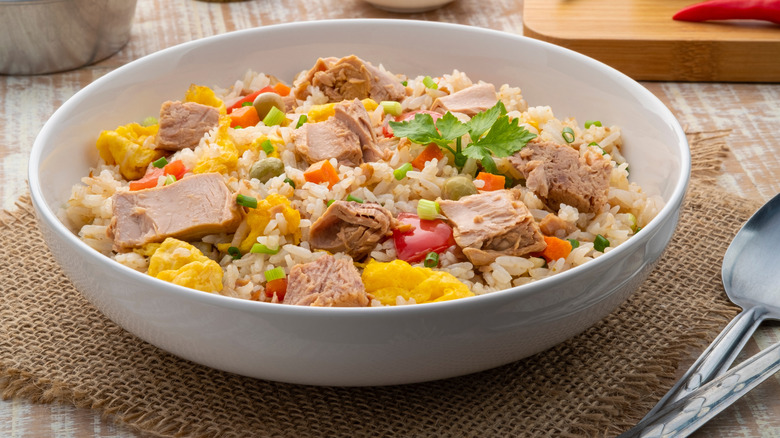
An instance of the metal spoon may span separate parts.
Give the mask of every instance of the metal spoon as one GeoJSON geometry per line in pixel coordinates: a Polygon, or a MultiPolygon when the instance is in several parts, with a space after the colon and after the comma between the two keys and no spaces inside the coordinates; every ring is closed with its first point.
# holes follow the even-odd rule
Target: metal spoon
{"type": "Polygon", "coordinates": [[[645,417],[643,421],[654,415],[666,406],[679,400],[717,376],[726,372],[757,327],[766,319],[780,319],[780,270],[777,266],[777,259],[774,255],[780,247],[780,193],[755,212],[736,235],[725,254],[722,267],[722,280],[727,296],[743,309],[718,336],[683,376],[645,417]]]}
{"type": "Polygon", "coordinates": [[[669,404],[653,415],[644,419],[634,427],[620,435],[618,438],[682,438],[686,437],[749,391],[780,370],[780,343],[777,343],[753,356],[724,374],[687,394],[684,398],[669,404]]]}

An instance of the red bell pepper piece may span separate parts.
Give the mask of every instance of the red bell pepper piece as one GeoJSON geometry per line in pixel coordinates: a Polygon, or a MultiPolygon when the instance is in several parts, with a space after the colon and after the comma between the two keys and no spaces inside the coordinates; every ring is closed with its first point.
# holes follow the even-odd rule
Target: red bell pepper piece
{"type": "Polygon", "coordinates": [[[439,219],[429,220],[420,219],[417,215],[410,213],[399,213],[397,219],[403,226],[393,230],[393,237],[396,249],[397,258],[413,264],[424,259],[428,253],[433,252],[442,253],[455,244],[452,228],[444,221],[439,219]],[[405,228],[411,228],[405,231],[401,231],[405,228]]]}
{"type": "Polygon", "coordinates": [[[229,114],[234,110],[241,107],[245,102],[253,103],[255,99],[259,94],[267,92],[277,92],[272,86],[267,86],[263,88],[240,99],[228,107],[227,108],[227,114],[229,114]]]}
{"type": "Polygon", "coordinates": [[[780,0],[711,0],[700,3],[694,4],[682,9],[673,16],[673,20],[698,22],[701,21],[738,19],[750,19],[767,21],[780,24],[780,0]]]}
{"type": "Polygon", "coordinates": [[[142,178],[130,182],[129,187],[129,191],[133,191],[157,187],[158,177],[165,175],[173,175],[178,180],[182,178],[187,171],[182,161],[180,160],[176,160],[166,165],[162,168],[158,168],[150,166],[146,173],[142,178]]]}

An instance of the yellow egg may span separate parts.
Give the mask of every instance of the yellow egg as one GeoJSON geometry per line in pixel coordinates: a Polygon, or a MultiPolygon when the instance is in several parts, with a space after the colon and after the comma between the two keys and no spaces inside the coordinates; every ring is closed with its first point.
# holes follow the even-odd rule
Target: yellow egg
{"type": "Polygon", "coordinates": [[[418,303],[437,302],[462,298],[474,295],[465,284],[449,273],[422,267],[415,267],[404,261],[398,259],[388,263],[371,260],[363,270],[362,279],[367,292],[386,305],[395,305],[397,297],[401,295],[406,301],[412,298],[418,303]]]}
{"type": "Polygon", "coordinates": [[[238,247],[242,254],[249,252],[259,236],[264,235],[265,229],[270,221],[278,213],[282,214],[287,224],[285,229],[279,229],[283,235],[292,235],[293,239],[296,244],[300,241],[301,234],[300,229],[300,213],[292,207],[289,199],[282,195],[276,194],[271,194],[266,198],[258,201],[257,207],[249,210],[246,216],[246,220],[250,230],[246,238],[244,238],[238,247]]]}
{"type": "Polygon", "coordinates": [[[150,258],[148,274],[159,279],[183,286],[207,292],[218,292],[222,290],[222,282],[223,272],[221,267],[214,261],[203,255],[201,251],[186,242],[172,238],[167,238],[154,252],[150,258]]]}
{"type": "MultiPolygon", "coordinates": [[[[308,121],[314,123],[324,121],[326,120],[335,114],[335,107],[336,103],[315,105],[311,106],[307,114],[308,121]]],[[[369,111],[373,111],[378,107],[378,103],[372,99],[366,98],[361,101],[368,112],[369,111]]]]}
{"type": "Polygon", "coordinates": [[[230,129],[230,119],[226,116],[220,116],[219,125],[215,138],[215,142],[220,150],[220,155],[214,157],[206,155],[198,161],[193,169],[193,173],[217,173],[226,174],[235,169],[238,163],[239,151],[235,144],[230,138],[228,131],[230,129]]]}
{"type": "Polygon", "coordinates": [[[217,108],[222,116],[227,114],[225,104],[221,99],[217,97],[213,90],[208,87],[192,84],[185,94],[185,102],[192,102],[217,108]]]}
{"type": "Polygon", "coordinates": [[[163,156],[162,152],[153,149],[145,144],[148,138],[152,138],[157,134],[158,128],[157,124],[146,127],[136,123],[117,127],[114,131],[102,131],[96,143],[97,148],[102,159],[108,164],[118,164],[120,172],[125,179],[134,180],[143,177],[149,164],[163,156]]]}

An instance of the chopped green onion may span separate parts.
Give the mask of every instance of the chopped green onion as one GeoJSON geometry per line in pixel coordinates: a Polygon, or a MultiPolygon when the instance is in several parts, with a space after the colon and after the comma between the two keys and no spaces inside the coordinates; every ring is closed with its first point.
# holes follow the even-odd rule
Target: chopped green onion
{"type": "Polygon", "coordinates": [[[411,170],[412,170],[413,167],[411,163],[405,163],[397,169],[394,170],[393,174],[396,180],[401,180],[406,177],[407,172],[411,170]]]}
{"type": "Polygon", "coordinates": [[[578,248],[580,243],[578,240],[574,239],[568,239],[572,247],[572,249],[578,248]]]}
{"type": "Polygon", "coordinates": [[[595,239],[594,242],[594,249],[598,251],[603,252],[606,248],[610,246],[610,241],[600,234],[598,234],[595,239]]]}
{"type": "Polygon", "coordinates": [[[295,128],[296,129],[300,128],[302,125],[308,121],[308,116],[305,114],[304,114],[299,117],[296,125],[295,128]]]}
{"type": "Polygon", "coordinates": [[[594,125],[598,127],[602,127],[602,124],[599,120],[593,121],[588,120],[590,121],[586,121],[584,125],[585,129],[587,129],[594,125]]]}
{"type": "Polygon", "coordinates": [[[335,201],[336,200],[331,199],[333,200],[328,200],[326,204],[328,207],[332,205],[335,201]]]}
{"type": "Polygon", "coordinates": [[[243,127],[239,125],[237,125],[232,128],[234,129],[243,129],[243,127]]]}
{"type": "Polygon", "coordinates": [[[142,126],[147,127],[158,124],[158,119],[152,116],[149,116],[144,119],[141,123],[142,126]]]}
{"type": "Polygon", "coordinates": [[[253,102],[252,102],[246,101],[248,102],[243,102],[241,105],[241,107],[252,106],[253,104],[253,102]]]}
{"type": "Polygon", "coordinates": [[[236,200],[237,204],[250,208],[257,208],[258,203],[256,198],[239,194],[238,193],[236,200]]]}
{"type": "Polygon", "coordinates": [[[260,145],[262,149],[266,154],[267,155],[269,155],[274,152],[275,149],[270,140],[265,140],[260,145]]]}
{"type": "Polygon", "coordinates": [[[572,143],[575,139],[575,136],[573,131],[571,127],[564,127],[561,134],[563,138],[568,144],[572,143]]]}
{"type": "Polygon", "coordinates": [[[602,148],[600,146],[597,142],[590,142],[588,145],[588,147],[594,146],[598,147],[601,151],[602,156],[603,155],[606,155],[606,151],[602,148]]]}
{"type": "Polygon", "coordinates": [[[270,248],[264,245],[259,243],[255,243],[250,249],[250,253],[270,254],[271,255],[277,254],[280,250],[279,248],[273,249],[270,248]]]}
{"type": "Polygon", "coordinates": [[[267,282],[273,281],[274,280],[281,279],[285,278],[286,274],[282,267],[277,267],[263,272],[267,282]]]}
{"type": "Polygon", "coordinates": [[[166,186],[172,184],[177,181],[176,177],[173,175],[167,175],[164,181],[164,186],[166,186]]]}
{"type": "Polygon", "coordinates": [[[351,201],[359,203],[364,203],[364,200],[360,198],[354,196],[350,194],[346,199],[347,201],[351,201]]]}
{"type": "Polygon", "coordinates": [[[637,227],[635,231],[635,234],[639,232],[643,227],[637,227]]]}
{"type": "Polygon", "coordinates": [[[403,81],[401,82],[404,87],[406,87],[408,85],[408,81],[404,80],[406,81],[403,81]]]}
{"type": "Polygon", "coordinates": [[[242,255],[240,251],[237,247],[231,246],[230,246],[227,251],[230,256],[234,259],[239,259],[243,256],[242,255]]]}
{"type": "Polygon", "coordinates": [[[425,76],[423,80],[423,84],[428,88],[433,89],[438,89],[438,86],[430,76],[425,76]]]}
{"type": "Polygon", "coordinates": [[[262,121],[267,126],[271,126],[280,125],[284,121],[285,117],[285,113],[278,109],[277,107],[273,106],[269,112],[262,121]]]}
{"type": "Polygon", "coordinates": [[[381,101],[380,104],[382,105],[384,113],[396,116],[402,115],[402,107],[400,102],[394,101],[381,101]]]}
{"type": "Polygon", "coordinates": [[[632,232],[633,230],[635,233],[638,227],[638,222],[636,216],[631,213],[628,213],[628,218],[631,225],[632,232]]]}
{"type": "Polygon", "coordinates": [[[161,157],[161,158],[153,162],[152,163],[153,166],[157,168],[162,168],[169,163],[165,157],[161,157]]]}
{"type": "Polygon", "coordinates": [[[433,251],[428,253],[424,260],[424,266],[428,268],[430,268],[437,267],[439,263],[439,254],[433,251]]]}
{"type": "Polygon", "coordinates": [[[294,181],[289,178],[286,178],[282,181],[290,185],[294,190],[296,187],[296,185],[294,181]]]}
{"type": "Polygon", "coordinates": [[[420,218],[426,220],[431,220],[436,219],[440,212],[440,208],[438,202],[433,201],[424,199],[418,201],[417,209],[417,213],[420,218]]]}

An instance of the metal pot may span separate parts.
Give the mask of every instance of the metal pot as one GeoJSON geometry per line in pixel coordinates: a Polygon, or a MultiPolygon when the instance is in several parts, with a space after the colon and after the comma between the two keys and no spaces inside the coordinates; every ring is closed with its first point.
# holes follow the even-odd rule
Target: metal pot
{"type": "Polygon", "coordinates": [[[123,47],[128,41],[137,0],[0,0],[0,74],[43,74],[73,69],[105,59],[123,47]]]}

